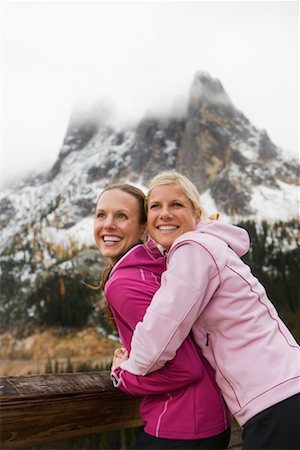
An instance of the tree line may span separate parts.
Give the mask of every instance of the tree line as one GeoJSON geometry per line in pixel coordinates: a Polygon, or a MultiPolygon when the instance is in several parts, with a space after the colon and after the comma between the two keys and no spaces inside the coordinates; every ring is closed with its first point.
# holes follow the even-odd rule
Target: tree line
{"type": "MultiPolygon", "coordinates": [[[[101,292],[90,290],[84,283],[84,273],[73,270],[63,270],[58,266],[47,273],[37,277],[35,285],[21,301],[20,292],[13,273],[14,265],[13,260],[8,260],[2,267],[2,294],[8,293],[9,305],[2,304],[2,329],[11,323],[23,325],[30,324],[30,328],[36,327],[49,327],[82,328],[88,325],[94,325],[101,326],[108,333],[113,332],[105,319],[102,311],[101,292]]],[[[298,279],[300,271],[300,246],[299,242],[300,224],[296,219],[285,222],[279,221],[274,223],[247,221],[241,221],[237,225],[246,229],[249,233],[251,242],[250,251],[242,258],[250,267],[254,275],[260,280],[281,316],[298,340],[300,340],[300,285],[298,279]]],[[[99,265],[99,278],[101,269],[99,265]]]]}

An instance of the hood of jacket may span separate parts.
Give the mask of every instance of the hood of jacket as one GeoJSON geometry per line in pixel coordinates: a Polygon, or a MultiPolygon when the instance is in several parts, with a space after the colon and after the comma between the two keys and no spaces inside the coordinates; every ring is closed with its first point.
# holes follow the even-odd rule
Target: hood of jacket
{"type": "Polygon", "coordinates": [[[229,255],[228,249],[234,252],[239,258],[248,252],[250,243],[248,232],[244,229],[237,226],[219,222],[219,221],[214,220],[203,222],[198,224],[195,230],[187,232],[178,237],[173,243],[167,255],[168,263],[169,263],[173,253],[177,247],[189,241],[198,243],[204,246],[214,258],[215,262],[221,271],[227,263],[229,255]]]}
{"type": "Polygon", "coordinates": [[[219,239],[225,243],[240,257],[243,256],[248,252],[250,244],[249,234],[246,230],[237,226],[220,222],[216,220],[212,220],[207,222],[199,223],[195,231],[198,233],[204,233],[219,239]]]}

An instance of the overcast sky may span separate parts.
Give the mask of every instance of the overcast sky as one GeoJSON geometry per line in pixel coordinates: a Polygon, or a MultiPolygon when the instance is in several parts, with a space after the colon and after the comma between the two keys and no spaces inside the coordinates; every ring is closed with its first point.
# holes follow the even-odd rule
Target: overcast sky
{"type": "Polygon", "coordinates": [[[244,113],[257,128],[266,130],[274,143],[298,157],[299,149],[299,96],[298,34],[299,22],[299,1],[178,1],[41,1],[2,1],[1,47],[2,53],[1,85],[2,97],[1,141],[2,157],[2,188],[23,176],[31,170],[46,170],[55,162],[63,140],[72,108],[77,101],[95,99],[112,102],[121,119],[139,119],[147,110],[171,104],[175,99],[187,97],[196,71],[205,71],[220,80],[235,106],[244,113]]]}

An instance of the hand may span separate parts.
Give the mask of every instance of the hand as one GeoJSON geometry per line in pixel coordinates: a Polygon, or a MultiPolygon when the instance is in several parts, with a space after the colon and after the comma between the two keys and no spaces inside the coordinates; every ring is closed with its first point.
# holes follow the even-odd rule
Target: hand
{"type": "Polygon", "coordinates": [[[112,361],[111,371],[120,366],[122,362],[124,362],[129,359],[129,355],[126,349],[122,347],[115,350],[114,352],[113,363],[112,361]]]}

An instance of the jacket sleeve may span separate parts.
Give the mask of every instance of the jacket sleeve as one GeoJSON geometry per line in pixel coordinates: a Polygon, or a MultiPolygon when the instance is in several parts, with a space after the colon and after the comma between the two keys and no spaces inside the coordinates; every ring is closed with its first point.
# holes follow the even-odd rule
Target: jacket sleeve
{"type": "Polygon", "coordinates": [[[134,375],[120,367],[114,370],[111,374],[111,378],[113,382],[114,386],[129,394],[139,396],[164,394],[201,379],[203,371],[203,365],[198,351],[191,337],[187,337],[178,350],[173,360],[168,362],[165,366],[160,369],[145,376],[134,375]]]}
{"type": "MultiPolygon", "coordinates": [[[[199,350],[192,339],[189,335],[182,344],[181,348],[174,355],[174,359],[161,369],[144,377],[132,374],[120,368],[116,369],[110,374],[114,385],[127,393],[140,396],[166,393],[201,379],[203,372],[203,366],[199,350]]],[[[132,335],[137,322],[137,316],[141,320],[146,310],[145,305],[135,301],[131,301],[131,290],[130,286],[125,286],[123,281],[116,280],[111,284],[107,295],[113,303],[113,310],[117,324],[122,329],[130,330],[132,335]]],[[[130,342],[126,342],[122,337],[123,344],[130,353],[130,342]]],[[[127,337],[129,333],[124,334],[127,337]]]]}
{"type": "Polygon", "coordinates": [[[129,360],[121,364],[121,368],[134,374],[145,375],[159,369],[175,356],[177,350],[190,332],[193,325],[218,287],[220,282],[219,269],[213,256],[205,246],[192,241],[183,241],[176,245],[169,254],[169,265],[167,271],[163,273],[161,286],[154,296],[152,301],[142,321],[137,324],[132,340],[129,360]]]}

